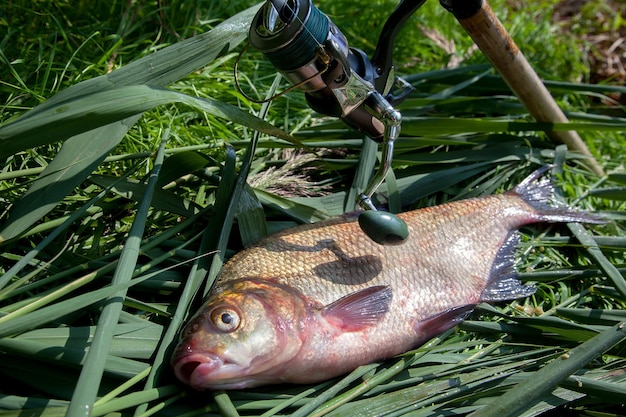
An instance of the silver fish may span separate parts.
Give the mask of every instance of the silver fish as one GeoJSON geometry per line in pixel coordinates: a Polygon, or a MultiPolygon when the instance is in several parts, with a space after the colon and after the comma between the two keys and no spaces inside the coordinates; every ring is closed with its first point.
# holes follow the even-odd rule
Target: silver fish
{"type": "Polygon", "coordinates": [[[520,284],[513,267],[514,250],[519,240],[518,227],[535,222],[603,222],[597,216],[567,208],[547,205],[553,191],[550,181],[539,177],[544,170],[540,170],[506,193],[444,204],[400,214],[409,227],[410,238],[400,246],[382,246],[371,241],[360,229],[353,214],[282,231],[235,255],[225,266],[211,293],[183,330],[180,342],[172,358],[172,364],[178,379],[196,389],[237,389],[275,383],[314,383],[346,373],[361,365],[385,359],[412,349],[462,321],[478,303],[515,299],[533,294],[536,288],[520,284]]]}

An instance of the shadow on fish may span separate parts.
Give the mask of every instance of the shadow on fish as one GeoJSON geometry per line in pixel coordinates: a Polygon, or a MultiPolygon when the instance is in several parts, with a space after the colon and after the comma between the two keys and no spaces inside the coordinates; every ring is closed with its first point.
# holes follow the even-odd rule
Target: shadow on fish
{"type": "Polygon", "coordinates": [[[524,225],[541,222],[573,222],[604,223],[599,217],[567,207],[549,205],[553,190],[549,179],[540,177],[548,167],[535,172],[512,190],[505,193],[450,203],[399,214],[409,227],[410,237],[402,246],[384,246],[373,242],[361,230],[353,214],[282,231],[235,255],[224,267],[216,284],[200,309],[185,326],[172,360],[176,376],[195,389],[238,389],[276,383],[314,383],[349,372],[361,365],[389,358],[414,348],[463,321],[478,303],[516,299],[532,295],[536,288],[520,284],[513,269],[514,251],[519,239],[517,229],[524,225]]]}

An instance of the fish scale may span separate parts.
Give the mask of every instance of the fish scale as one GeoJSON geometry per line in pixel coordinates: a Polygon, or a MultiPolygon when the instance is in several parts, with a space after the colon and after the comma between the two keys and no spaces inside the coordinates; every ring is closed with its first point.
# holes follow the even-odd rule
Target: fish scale
{"type": "Polygon", "coordinates": [[[399,214],[409,228],[409,239],[401,245],[385,246],[375,243],[363,234],[353,213],[310,225],[305,225],[280,232],[237,254],[225,265],[214,287],[202,306],[187,325],[172,360],[177,378],[197,389],[236,389],[274,383],[312,383],[343,374],[361,365],[388,358],[413,348],[462,321],[479,302],[508,300],[532,295],[534,288],[518,282],[513,266],[514,251],[519,239],[517,229],[523,225],[539,222],[603,222],[598,217],[563,206],[552,207],[548,202],[553,190],[549,181],[540,177],[545,168],[534,173],[511,191],[501,194],[453,202],[399,214]]]}
{"type": "Polygon", "coordinates": [[[411,293],[416,281],[421,284],[419,289],[436,296],[437,292],[454,290],[455,294],[466,297],[484,288],[496,253],[512,230],[536,219],[529,219],[529,206],[514,195],[499,195],[471,201],[455,202],[439,206],[434,210],[430,208],[398,215],[409,226],[410,238],[401,246],[383,246],[372,241],[360,231],[355,214],[350,214],[328,221],[289,230],[276,234],[258,245],[235,255],[223,269],[216,287],[217,292],[222,283],[230,280],[255,277],[273,280],[294,287],[323,304],[328,304],[340,297],[371,285],[389,285],[405,294],[411,293]],[[517,209],[521,215],[496,216],[491,212],[494,206],[504,207],[508,210],[517,209]]]}

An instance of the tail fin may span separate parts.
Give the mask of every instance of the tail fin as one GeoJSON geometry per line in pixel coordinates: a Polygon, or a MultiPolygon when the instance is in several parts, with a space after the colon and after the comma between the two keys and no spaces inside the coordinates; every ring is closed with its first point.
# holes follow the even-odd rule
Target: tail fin
{"type": "Polygon", "coordinates": [[[537,220],[548,222],[576,222],[596,224],[602,224],[608,222],[600,214],[578,211],[573,208],[557,202],[554,197],[554,187],[549,178],[542,176],[553,166],[547,165],[538,169],[532,173],[513,189],[509,192],[517,195],[536,210],[537,214],[537,220]]]}

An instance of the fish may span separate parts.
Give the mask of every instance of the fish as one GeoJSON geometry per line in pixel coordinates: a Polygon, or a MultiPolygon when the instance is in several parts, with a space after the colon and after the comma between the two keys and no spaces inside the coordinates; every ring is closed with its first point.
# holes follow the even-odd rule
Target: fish
{"type": "Polygon", "coordinates": [[[362,365],[384,360],[413,349],[463,321],[479,303],[512,300],[533,295],[535,287],[520,283],[514,267],[514,252],[520,238],[519,228],[527,224],[571,222],[604,223],[600,216],[551,202],[554,190],[552,182],[543,176],[548,167],[536,171],[511,190],[503,193],[452,202],[397,214],[409,227],[409,237],[405,243],[395,246],[380,245],[369,239],[360,229],[354,213],[281,231],[234,255],[225,265],[203,304],[184,326],[171,360],[176,378],[196,390],[241,389],[271,384],[306,384],[319,382],[348,373],[362,365]]]}

